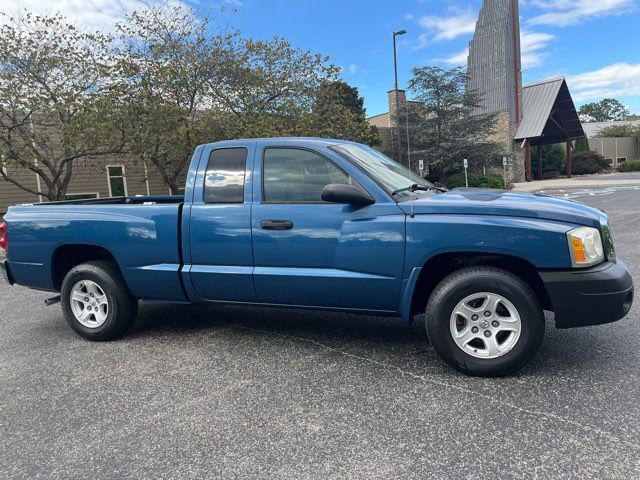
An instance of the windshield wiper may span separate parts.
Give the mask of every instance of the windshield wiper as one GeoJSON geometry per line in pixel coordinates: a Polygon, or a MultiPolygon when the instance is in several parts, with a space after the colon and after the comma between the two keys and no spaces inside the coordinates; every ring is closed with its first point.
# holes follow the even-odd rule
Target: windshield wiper
{"type": "Polygon", "coordinates": [[[425,185],[416,183],[412,185],[411,184],[410,189],[412,192],[417,190],[428,191],[446,192],[449,190],[445,186],[438,183],[437,183],[430,185],[425,185]]]}
{"type": "Polygon", "coordinates": [[[429,185],[415,183],[409,186],[401,188],[393,191],[391,194],[393,196],[399,193],[406,191],[414,192],[415,191],[429,191],[446,192],[447,190],[445,187],[429,185]]]}

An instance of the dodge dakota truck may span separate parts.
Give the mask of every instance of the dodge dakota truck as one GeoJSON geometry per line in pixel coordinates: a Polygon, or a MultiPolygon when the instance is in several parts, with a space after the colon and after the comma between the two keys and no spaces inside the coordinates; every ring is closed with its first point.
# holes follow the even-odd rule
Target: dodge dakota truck
{"type": "Polygon", "coordinates": [[[450,191],[429,182],[371,148],[347,141],[310,138],[276,138],[225,141],[197,147],[187,174],[184,196],[106,198],[10,207],[0,230],[0,245],[8,251],[3,266],[7,282],[58,293],[49,303],[60,301],[67,323],[80,335],[89,340],[110,340],[124,333],[136,319],[138,301],[209,302],[335,310],[399,317],[404,324],[424,312],[428,339],[439,356],[452,367],[469,375],[502,376],[525,366],[542,344],[545,327],[544,309],[554,312],[557,329],[613,322],[627,315],[633,300],[633,281],[624,263],[616,257],[606,214],[581,204],[529,194],[497,190],[455,189],[450,191]]]}

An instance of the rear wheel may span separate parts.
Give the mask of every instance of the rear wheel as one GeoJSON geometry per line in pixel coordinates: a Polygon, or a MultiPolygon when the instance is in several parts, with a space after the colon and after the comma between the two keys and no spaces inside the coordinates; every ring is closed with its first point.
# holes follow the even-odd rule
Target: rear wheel
{"type": "Polygon", "coordinates": [[[82,264],[75,267],[64,278],[61,291],[62,306],[63,312],[68,323],[76,332],[86,339],[96,341],[109,340],[117,337],[124,333],[132,324],[137,314],[137,302],[131,295],[118,269],[109,262],[97,261],[82,264]]]}
{"type": "Polygon", "coordinates": [[[470,267],[453,272],[440,282],[433,292],[427,306],[426,321],[428,335],[435,350],[445,362],[457,370],[470,375],[487,376],[499,376],[508,374],[522,368],[533,357],[540,347],[544,336],[544,316],[536,295],[521,279],[507,271],[492,267],[470,267]]]}

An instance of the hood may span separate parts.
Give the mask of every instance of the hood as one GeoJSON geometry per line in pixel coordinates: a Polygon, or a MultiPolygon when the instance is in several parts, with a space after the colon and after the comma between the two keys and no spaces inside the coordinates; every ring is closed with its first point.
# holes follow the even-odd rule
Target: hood
{"type": "MultiPolygon", "coordinates": [[[[595,208],[569,201],[533,194],[500,190],[468,188],[458,188],[444,193],[420,197],[416,196],[413,202],[413,209],[415,214],[462,214],[495,215],[516,217],[535,218],[565,222],[589,226],[598,227],[603,213],[595,208]]],[[[406,213],[410,213],[412,201],[408,200],[398,204],[406,213]]]]}

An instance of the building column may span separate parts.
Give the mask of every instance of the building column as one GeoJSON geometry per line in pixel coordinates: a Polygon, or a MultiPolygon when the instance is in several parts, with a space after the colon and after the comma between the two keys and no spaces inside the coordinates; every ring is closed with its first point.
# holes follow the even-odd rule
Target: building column
{"type": "Polygon", "coordinates": [[[566,142],[566,177],[571,178],[572,165],[573,153],[573,145],[571,140],[570,140],[566,142]]]}
{"type": "Polygon", "coordinates": [[[531,154],[531,148],[529,142],[529,140],[526,140],[525,149],[525,181],[530,182],[532,179],[532,175],[531,154]]]}
{"type": "Polygon", "coordinates": [[[538,144],[537,149],[537,172],[538,180],[542,180],[543,176],[542,159],[542,146],[538,144]]]}

